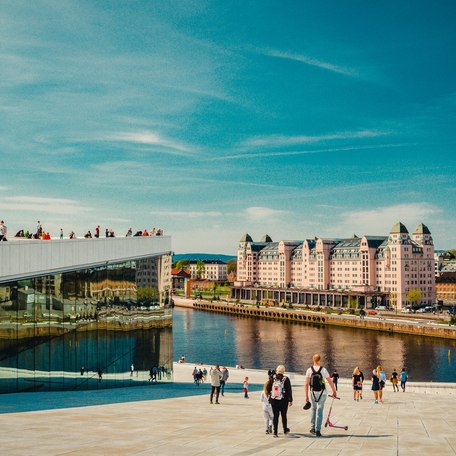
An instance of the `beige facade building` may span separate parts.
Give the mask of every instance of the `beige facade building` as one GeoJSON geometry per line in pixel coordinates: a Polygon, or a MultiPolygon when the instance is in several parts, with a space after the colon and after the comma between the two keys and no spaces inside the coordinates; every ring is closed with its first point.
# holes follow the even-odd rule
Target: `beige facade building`
{"type": "Polygon", "coordinates": [[[227,267],[227,263],[220,260],[201,260],[205,267],[200,270],[198,265],[198,261],[193,260],[189,262],[188,267],[187,267],[193,280],[198,279],[223,282],[228,280],[227,267]]]}
{"type": "Polygon", "coordinates": [[[411,235],[403,224],[399,222],[393,226],[388,236],[356,236],[346,239],[328,239],[318,238],[301,241],[284,241],[275,242],[267,235],[258,242],[254,242],[250,235],[246,234],[240,240],[237,257],[238,265],[237,287],[268,287],[282,289],[324,290],[351,293],[371,293],[380,292],[387,295],[385,303],[400,309],[409,302],[408,293],[413,289],[419,289],[421,295],[417,303],[435,303],[434,247],[432,237],[428,228],[423,224],[419,224],[411,235]]]}

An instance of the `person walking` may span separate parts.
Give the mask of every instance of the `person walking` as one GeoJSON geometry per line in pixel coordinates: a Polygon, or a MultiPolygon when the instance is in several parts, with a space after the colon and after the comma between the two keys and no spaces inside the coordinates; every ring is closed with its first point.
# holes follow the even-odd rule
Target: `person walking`
{"type": "Polygon", "coordinates": [[[215,392],[215,404],[220,404],[219,402],[220,386],[220,381],[222,377],[222,373],[218,364],[213,368],[212,368],[210,372],[211,384],[210,403],[213,404],[213,398],[215,392]]]}
{"type": "Polygon", "coordinates": [[[380,386],[379,393],[379,402],[383,404],[383,391],[386,385],[387,380],[385,371],[383,369],[382,365],[378,365],[377,367],[377,371],[379,378],[379,388],[380,386]]]}
{"type": "Polygon", "coordinates": [[[265,434],[272,434],[273,430],[273,412],[272,407],[269,401],[267,390],[268,380],[264,385],[264,387],[261,395],[260,400],[262,404],[264,421],[265,423],[265,434]]]}
{"type": "Polygon", "coordinates": [[[392,373],[390,378],[393,388],[393,392],[399,392],[398,379],[398,374],[395,368],[392,373]]]}
{"type": "Polygon", "coordinates": [[[0,222],[0,242],[3,241],[7,241],[7,227],[2,219],[0,222]]]}
{"type": "Polygon", "coordinates": [[[276,439],[278,436],[278,429],[279,415],[281,415],[284,434],[288,434],[290,430],[287,426],[287,415],[288,407],[291,407],[293,403],[292,389],[290,380],[285,374],[285,366],[279,365],[275,370],[275,374],[271,377],[267,383],[266,392],[270,400],[270,402],[273,412],[273,435],[276,439]]]}
{"type": "Polygon", "coordinates": [[[327,398],[326,384],[328,384],[332,390],[333,397],[337,398],[337,392],[334,384],[326,368],[321,365],[321,358],[319,354],[313,354],[313,365],[309,367],[306,373],[305,392],[306,398],[306,402],[309,402],[309,389],[310,391],[310,397],[312,406],[311,425],[310,433],[318,437],[321,436],[321,428],[323,417],[323,411],[325,402],[327,398]]]}
{"type": "Polygon", "coordinates": [[[373,369],[372,374],[372,379],[371,377],[372,382],[372,386],[371,388],[373,392],[374,396],[374,404],[378,404],[379,397],[380,383],[379,374],[377,370],[378,369],[373,369]]]}
{"type": "Polygon", "coordinates": [[[401,378],[401,387],[403,392],[405,392],[406,384],[406,383],[408,379],[408,375],[407,371],[405,367],[404,366],[400,374],[401,378]]]}
{"type": "Polygon", "coordinates": [[[338,385],[339,375],[336,368],[333,372],[331,375],[331,379],[332,379],[336,389],[336,392],[338,389],[338,385]]]}
{"type": "Polygon", "coordinates": [[[360,398],[360,393],[362,389],[362,381],[359,368],[355,366],[352,377],[352,384],[354,395],[354,400],[359,402],[360,398]]]}
{"type": "Polygon", "coordinates": [[[244,398],[248,399],[249,398],[248,394],[249,380],[248,382],[249,378],[247,377],[245,377],[243,382],[243,386],[244,398]]]}
{"type": "MultiPolygon", "coordinates": [[[[220,381],[221,391],[221,395],[224,396],[224,391],[226,383],[229,377],[229,373],[228,369],[224,366],[222,370],[222,377],[220,381]]],[[[203,377],[204,375],[204,370],[203,372],[203,377]]],[[[207,374],[207,371],[206,372],[207,374]]]]}
{"type": "Polygon", "coordinates": [[[361,386],[361,388],[359,393],[359,397],[362,401],[363,397],[363,386],[365,377],[364,376],[363,372],[360,369],[361,386]]]}

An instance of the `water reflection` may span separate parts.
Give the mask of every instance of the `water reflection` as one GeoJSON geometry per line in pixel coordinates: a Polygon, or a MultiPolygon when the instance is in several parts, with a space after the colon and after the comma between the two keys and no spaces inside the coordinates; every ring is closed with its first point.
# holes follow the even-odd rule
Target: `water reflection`
{"type": "Polygon", "coordinates": [[[149,380],[151,370],[157,380],[170,380],[172,369],[172,350],[171,311],[169,307],[167,275],[162,272],[170,261],[167,255],[154,257],[122,262],[0,283],[0,392],[59,390],[115,387],[149,380]]]}
{"type": "Polygon", "coordinates": [[[342,376],[350,376],[357,364],[366,375],[380,362],[389,374],[394,368],[400,371],[404,366],[408,368],[410,380],[454,382],[456,347],[456,341],[441,340],[408,335],[390,334],[344,328],[314,327],[292,322],[278,322],[205,312],[189,309],[175,308],[173,315],[173,334],[175,353],[175,359],[184,354],[190,362],[220,363],[232,366],[239,364],[250,368],[267,369],[283,362],[289,371],[302,372],[306,370],[313,354],[317,352],[321,354],[327,367],[331,369],[337,368],[342,376]]]}

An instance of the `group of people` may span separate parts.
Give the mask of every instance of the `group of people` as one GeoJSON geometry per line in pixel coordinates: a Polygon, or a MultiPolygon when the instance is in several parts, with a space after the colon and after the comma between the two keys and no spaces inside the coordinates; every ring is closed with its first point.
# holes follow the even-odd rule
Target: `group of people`
{"type": "MultiPolygon", "coordinates": [[[[383,392],[386,386],[387,377],[382,365],[378,365],[372,372],[371,381],[372,379],[372,389],[374,396],[374,404],[383,403],[383,392]]],[[[365,377],[362,371],[357,367],[355,367],[352,377],[352,386],[354,394],[354,400],[357,401],[362,400],[363,385],[365,377]]],[[[393,392],[399,392],[399,379],[400,381],[400,387],[404,393],[406,388],[406,383],[408,379],[408,373],[405,366],[399,374],[395,368],[390,377],[390,381],[393,387],[393,392]]]]}
{"type": "MultiPolygon", "coordinates": [[[[287,417],[288,408],[293,405],[293,397],[292,386],[289,377],[285,375],[285,366],[279,365],[276,369],[268,372],[269,377],[264,386],[260,399],[263,406],[263,414],[265,426],[265,434],[273,434],[273,437],[278,438],[279,417],[281,418],[284,436],[290,432],[287,417]]],[[[334,374],[330,375],[327,369],[321,365],[321,359],[319,354],[314,354],[312,361],[312,365],[306,370],[305,390],[306,404],[305,409],[311,408],[311,424],[310,433],[317,437],[321,436],[321,428],[323,420],[323,409],[330,389],[334,398],[337,398],[337,391],[333,380],[334,374]]],[[[337,383],[338,375],[335,379],[337,383]]]]}
{"type": "MultiPolygon", "coordinates": [[[[276,369],[268,371],[268,379],[264,385],[260,399],[262,404],[265,429],[265,433],[278,437],[279,423],[281,419],[284,436],[290,432],[287,417],[288,408],[293,405],[293,389],[289,378],[285,373],[285,366],[279,365],[276,369]]],[[[305,377],[305,396],[306,402],[305,409],[311,409],[310,426],[310,434],[320,438],[325,403],[328,396],[337,398],[337,387],[339,375],[336,369],[330,375],[326,368],[321,365],[321,359],[319,354],[314,354],[312,365],[307,369],[305,377]]],[[[222,371],[217,364],[209,372],[211,383],[210,403],[213,404],[215,395],[215,404],[219,404],[219,394],[224,392],[224,386],[230,374],[225,366],[222,371]]],[[[382,366],[378,365],[372,372],[372,387],[375,403],[383,403],[383,393],[387,380],[386,374],[382,366]]],[[[355,402],[362,398],[364,375],[357,366],[353,371],[352,382],[355,402]]],[[[401,388],[405,392],[408,375],[406,367],[399,373],[394,369],[390,377],[390,381],[393,386],[393,391],[399,391],[399,380],[401,388]]],[[[243,384],[244,398],[248,399],[249,379],[245,376],[243,384]]],[[[203,370],[195,368],[192,374],[198,376],[200,371],[204,377],[203,370]]]]}
{"type": "Polygon", "coordinates": [[[226,382],[228,381],[229,375],[229,370],[224,366],[221,370],[219,365],[216,365],[209,370],[209,374],[211,385],[210,404],[214,404],[214,397],[215,399],[215,404],[220,405],[219,399],[220,395],[224,396],[226,382]]]}
{"type": "MultiPolygon", "coordinates": [[[[42,240],[50,240],[51,238],[50,233],[44,230],[40,221],[38,221],[37,226],[35,231],[32,231],[21,229],[15,234],[15,238],[35,239],[42,240]]],[[[7,232],[7,228],[3,220],[0,223],[0,241],[5,241],[8,239],[6,238],[7,232]]]]}
{"type": "MultiPolygon", "coordinates": [[[[51,240],[51,236],[49,232],[44,230],[40,221],[37,221],[37,226],[35,231],[31,231],[22,229],[18,230],[14,237],[18,238],[45,240],[51,240]]],[[[162,236],[164,231],[160,228],[153,227],[149,231],[146,229],[137,231],[134,235],[131,227],[130,227],[124,237],[141,236],[162,236]]],[[[100,225],[97,225],[93,234],[91,230],[88,230],[83,236],[85,239],[100,238],[100,233],[101,229],[100,225]]],[[[7,227],[4,221],[0,220],[0,241],[7,241],[7,227]]],[[[105,228],[105,238],[112,238],[116,237],[113,229],[105,228]]],[[[74,231],[70,231],[68,235],[68,239],[77,239],[76,233],[74,231]]],[[[62,227],[59,234],[59,239],[64,239],[64,232],[62,227]]]]}
{"type": "Polygon", "coordinates": [[[194,370],[193,370],[192,374],[194,381],[195,384],[200,385],[200,384],[205,382],[207,377],[207,368],[199,369],[195,366],[194,370]]]}

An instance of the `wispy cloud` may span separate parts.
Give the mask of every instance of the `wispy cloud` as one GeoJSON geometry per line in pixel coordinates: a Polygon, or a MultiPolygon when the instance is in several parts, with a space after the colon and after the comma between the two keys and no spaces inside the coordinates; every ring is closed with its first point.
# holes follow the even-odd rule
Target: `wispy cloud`
{"type": "Polygon", "coordinates": [[[162,211],[153,211],[152,214],[155,215],[170,217],[195,218],[216,217],[220,217],[224,214],[219,211],[162,211]]]}
{"type": "Polygon", "coordinates": [[[301,135],[293,136],[275,135],[261,136],[250,138],[244,141],[241,145],[248,147],[264,147],[262,146],[275,147],[294,145],[311,144],[329,141],[357,139],[372,138],[389,135],[391,132],[375,130],[358,130],[360,131],[346,132],[340,132],[322,135],[301,135]]]}
{"type": "Polygon", "coordinates": [[[40,214],[55,214],[68,215],[81,214],[92,210],[92,208],[85,206],[79,201],[68,199],[58,198],[38,197],[30,195],[19,195],[17,196],[9,196],[3,197],[0,203],[0,210],[5,210],[18,212],[27,211],[34,212],[40,214]]]}
{"type": "Polygon", "coordinates": [[[349,232],[355,231],[359,234],[387,234],[395,222],[401,221],[406,225],[411,233],[420,222],[427,224],[431,223],[438,215],[442,213],[442,209],[436,205],[425,202],[416,202],[418,203],[399,204],[344,212],[340,214],[342,220],[341,227],[342,231],[349,232]]]}
{"type": "Polygon", "coordinates": [[[288,211],[275,209],[267,207],[256,206],[252,206],[245,209],[245,213],[247,217],[253,220],[273,219],[277,217],[288,213],[288,211]]]}
{"type": "Polygon", "coordinates": [[[328,153],[374,149],[393,148],[405,146],[411,144],[378,144],[376,145],[354,146],[319,149],[314,149],[294,151],[281,151],[259,152],[253,152],[236,154],[214,157],[210,160],[231,160],[251,158],[277,157],[284,156],[294,156],[310,154],[328,153]]]}
{"type": "Polygon", "coordinates": [[[351,77],[357,77],[359,76],[357,71],[353,69],[337,65],[320,60],[312,56],[307,55],[303,54],[297,54],[271,49],[262,49],[257,51],[264,55],[271,57],[289,60],[320,68],[326,70],[336,73],[351,77]]]}
{"type": "Polygon", "coordinates": [[[165,148],[168,154],[169,153],[180,155],[191,155],[190,147],[177,141],[166,138],[154,132],[148,131],[139,131],[137,132],[123,132],[108,134],[101,138],[103,140],[117,142],[115,141],[123,142],[145,146],[157,146],[161,148],[165,148]]]}

